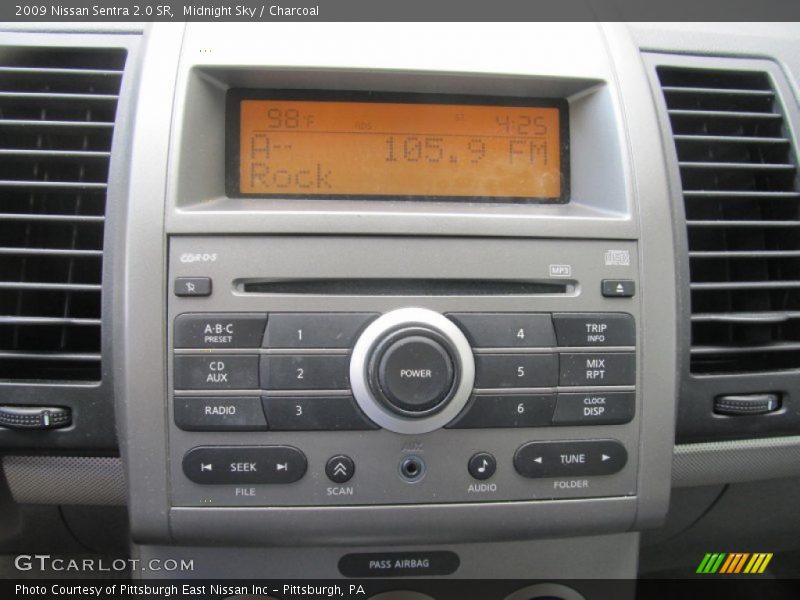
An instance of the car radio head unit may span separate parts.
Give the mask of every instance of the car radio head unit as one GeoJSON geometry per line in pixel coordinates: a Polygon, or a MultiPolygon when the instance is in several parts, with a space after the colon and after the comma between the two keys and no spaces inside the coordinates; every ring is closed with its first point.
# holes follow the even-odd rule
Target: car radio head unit
{"type": "Polygon", "coordinates": [[[470,96],[336,92],[283,92],[234,89],[227,94],[227,193],[232,197],[454,200],[493,202],[534,202],[563,203],[568,201],[568,121],[566,101],[470,96]]]}

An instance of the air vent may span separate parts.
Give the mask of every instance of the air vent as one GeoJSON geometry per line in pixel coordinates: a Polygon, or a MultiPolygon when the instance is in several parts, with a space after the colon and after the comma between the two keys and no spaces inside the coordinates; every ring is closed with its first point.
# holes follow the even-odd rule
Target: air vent
{"type": "Polygon", "coordinates": [[[767,73],[685,68],[659,67],[658,74],[668,110],[679,163],[688,233],[692,319],[691,371],[698,374],[750,373],[800,368],[800,203],[796,158],[780,101],[767,73]]]}
{"type": "Polygon", "coordinates": [[[101,299],[104,220],[112,134],[126,51],[103,49],[0,47],[0,380],[63,381],[97,381],[101,379],[101,299]]]}

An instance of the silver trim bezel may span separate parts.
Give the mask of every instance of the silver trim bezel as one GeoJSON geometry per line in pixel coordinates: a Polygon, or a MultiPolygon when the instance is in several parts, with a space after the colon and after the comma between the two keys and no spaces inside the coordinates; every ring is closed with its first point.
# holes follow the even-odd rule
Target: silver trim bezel
{"type": "Polygon", "coordinates": [[[364,330],[354,346],[350,362],[350,379],[353,395],[360,408],[370,419],[383,428],[396,433],[416,435],[430,432],[443,427],[457,416],[465,406],[473,391],[475,371],[474,360],[470,344],[459,328],[442,314],[425,308],[410,307],[395,310],[384,314],[374,321],[364,330]],[[408,418],[392,412],[371,394],[367,370],[371,354],[381,339],[394,330],[411,326],[421,326],[430,328],[443,336],[451,343],[460,376],[451,399],[444,408],[432,415],[421,418],[408,418]]]}

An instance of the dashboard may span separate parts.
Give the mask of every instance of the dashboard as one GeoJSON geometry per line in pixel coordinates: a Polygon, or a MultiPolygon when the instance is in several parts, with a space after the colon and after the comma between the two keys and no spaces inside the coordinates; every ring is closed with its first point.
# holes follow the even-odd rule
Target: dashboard
{"type": "Polygon", "coordinates": [[[0,255],[0,326],[8,335],[0,354],[0,443],[10,496],[19,504],[126,505],[134,554],[142,558],[193,557],[203,568],[192,577],[429,577],[535,579],[629,578],[676,568],[665,549],[697,551],[698,530],[723,543],[745,543],[720,524],[759,489],[773,502],[775,520],[764,535],[779,547],[780,522],[797,534],[791,499],[769,486],[794,485],[800,473],[800,334],[797,147],[800,28],[792,24],[755,24],[745,35],[731,25],[582,23],[413,25],[414,44],[385,43],[405,36],[400,24],[317,24],[192,23],[50,31],[9,26],[0,39],[0,92],[44,103],[37,117],[0,96],[0,131],[8,131],[0,184],[33,200],[9,195],[0,228],[27,227],[0,255]],[[38,270],[4,256],[46,256],[38,270]],[[50,131],[80,129],[82,147],[50,131]],[[41,222],[70,225],[64,242],[41,222]],[[24,121],[38,137],[32,141],[17,133],[24,121]]]}

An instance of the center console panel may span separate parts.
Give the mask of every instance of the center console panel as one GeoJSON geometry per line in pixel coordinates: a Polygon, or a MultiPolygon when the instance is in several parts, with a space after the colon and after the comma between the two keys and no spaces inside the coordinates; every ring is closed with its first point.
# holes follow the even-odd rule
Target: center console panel
{"type": "MultiPolygon", "coordinates": [[[[137,250],[114,272],[123,301],[118,317],[128,325],[116,343],[125,362],[117,396],[121,443],[129,481],[132,533],[143,544],[372,547],[456,544],[627,532],[660,521],[667,508],[673,434],[676,363],[674,261],[663,160],[657,149],[658,123],[637,53],[624,34],[611,36],[598,25],[550,26],[532,38],[524,27],[466,26],[449,53],[437,52],[435,40],[421,35],[418,50],[399,49],[373,27],[344,25],[358,44],[333,44],[322,60],[296,41],[308,33],[298,27],[187,24],[179,48],[174,28],[155,26],[150,34],[139,98],[144,107],[132,143],[126,246],[137,250]],[[292,89],[292,99],[387,97],[505,99],[509,106],[559,106],[564,185],[551,202],[505,201],[500,197],[370,197],[230,194],[229,101],[233,89],[267,99],[292,89]],[[469,30],[494,43],[471,45],[469,30]],[[622,97],[640,107],[632,117],[622,97]]],[[[251,172],[268,173],[254,162],[251,172]]]]}

